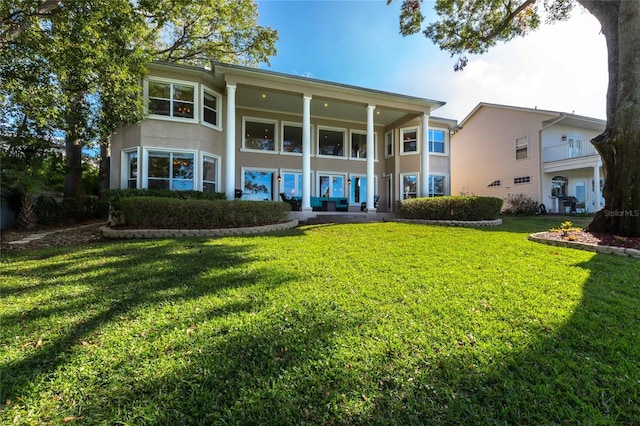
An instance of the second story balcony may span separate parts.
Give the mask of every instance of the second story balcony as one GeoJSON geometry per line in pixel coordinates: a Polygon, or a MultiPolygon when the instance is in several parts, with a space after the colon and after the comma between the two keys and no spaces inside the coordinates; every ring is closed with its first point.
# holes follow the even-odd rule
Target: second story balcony
{"type": "Polygon", "coordinates": [[[595,148],[589,140],[570,140],[561,144],[543,148],[543,162],[545,163],[583,157],[597,156],[598,154],[595,148]]]}

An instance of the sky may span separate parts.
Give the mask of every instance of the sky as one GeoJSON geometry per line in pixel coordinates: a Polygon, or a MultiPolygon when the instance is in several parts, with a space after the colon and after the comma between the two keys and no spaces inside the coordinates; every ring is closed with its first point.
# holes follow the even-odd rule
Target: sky
{"type": "MultiPolygon", "coordinates": [[[[484,102],[565,112],[604,119],[607,78],[606,42],[596,19],[585,11],[575,9],[571,20],[550,25],[543,24],[538,30],[524,37],[496,45],[483,55],[468,55],[469,63],[461,73],[453,71],[455,58],[442,51],[421,33],[406,37],[399,34],[398,18],[401,0],[395,0],[388,6],[386,0],[256,0],[259,15],[258,23],[278,30],[277,55],[261,68],[284,73],[446,102],[445,106],[433,111],[432,115],[462,121],[479,102],[484,102]]],[[[432,1],[424,0],[423,7],[427,23],[436,19],[432,1]]]]}

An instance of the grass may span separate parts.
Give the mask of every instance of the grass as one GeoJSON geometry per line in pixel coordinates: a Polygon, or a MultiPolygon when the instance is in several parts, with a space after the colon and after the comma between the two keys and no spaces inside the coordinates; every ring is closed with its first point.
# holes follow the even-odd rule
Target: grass
{"type": "MultiPolygon", "coordinates": [[[[503,227],[477,230],[393,223],[310,226],[268,235],[232,238],[110,242],[90,246],[4,253],[0,267],[0,341],[0,423],[5,424],[475,424],[640,424],[640,263],[633,259],[547,246],[525,240],[529,233],[557,227],[564,219],[541,217],[533,218],[506,218],[503,227]]],[[[579,227],[583,218],[571,218],[579,227]]]]}

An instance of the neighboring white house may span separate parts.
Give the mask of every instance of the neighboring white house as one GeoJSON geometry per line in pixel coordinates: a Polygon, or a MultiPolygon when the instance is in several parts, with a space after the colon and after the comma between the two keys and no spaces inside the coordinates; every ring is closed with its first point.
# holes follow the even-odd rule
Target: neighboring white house
{"type": "Polygon", "coordinates": [[[484,103],[480,103],[461,121],[459,129],[453,137],[451,146],[452,194],[471,194],[504,198],[511,194],[525,194],[544,206],[549,212],[582,211],[592,212],[599,210],[604,204],[601,194],[603,183],[602,165],[600,157],[590,141],[604,130],[606,124],[603,120],[560,112],[484,103]]]}
{"type": "Polygon", "coordinates": [[[458,123],[454,120],[432,117],[432,111],[442,106],[444,102],[239,66],[215,63],[209,68],[152,62],[142,85],[149,115],[139,124],[120,129],[112,139],[111,188],[161,188],[225,192],[230,199],[239,188],[243,199],[278,200],[281,193],[300,198],[303,211],[311,211],[311,197],[329,196],[348,199],[349,210],[360,210],[363,202],[367,211],[392,211],[396,201],[408,197],[450,195],[449,135],[458,123]],[[379,196],[379,206],[373,207],[379,196]]]}

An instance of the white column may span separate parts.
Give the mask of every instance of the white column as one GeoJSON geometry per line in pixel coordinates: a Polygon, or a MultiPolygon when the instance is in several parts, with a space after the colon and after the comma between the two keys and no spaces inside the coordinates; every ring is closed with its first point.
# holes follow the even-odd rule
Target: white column
{"type": "Polygon", "coordinates": [[[594,212],[600,211],[600,201],[601,197],[600,188],[600,171],[601,161],[599,160],[597,164],[594,168],[594,173],[593,171],[594,179],[594,212]]]}
{"type": "Polygon", "coordinates": [[[429,176],[430,172],[429,155],[429,140],[428,136],[429,126],[429,114],[425,113],[421,118],[421,129],[422,127],[421,138],[421,185],[420,196],[425,197],[429,197],[429,176]]]}
{"type": "Polygon", "coordinates": [[[303,122],[302,145],[303,156],[302,167],[302,210],[311,211],[312,209],[310,204],[311,192],[311,120],[310,105],[312,97],[310,96],[303,96],[303,122]]]}
{"type": "Polygon", "coordinates": [[[225,192],[227,200],[233,200],[235,197],[235,159],[236,129],[235,104],[236,86],[227,84],[226,123],[226,145],[225,168],[225,192]]]}
{"type": "Polygon", "coordinates": [[[367,211],[371,212],[375,212],[374,201],[375,182],[374,177],[374,157],[375,153],[374,138],[374,111],[376,107],[375,105],[367,105],[366,149],[367,193],[367,211]]]}

